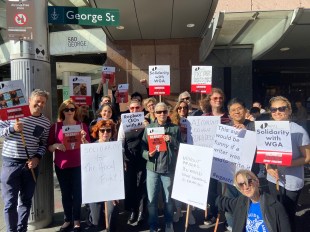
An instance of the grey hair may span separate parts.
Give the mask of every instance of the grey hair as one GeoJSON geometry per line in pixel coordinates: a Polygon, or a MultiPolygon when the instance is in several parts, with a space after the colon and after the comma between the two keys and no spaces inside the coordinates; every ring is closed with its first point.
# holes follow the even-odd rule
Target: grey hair
{"type": "Polygon", "coordinates": [[[47,98],[45,99],[48,100],[49,94],[50,93],[44,90],[38,89],[34,89],[31,93],[30,98],[32,98],[36,96],[39,96],[47,98]]]}
{"type": "Polygon", "coordinates": [[[155,107],[155,112],[157,108],[160,107],[164,107],[166,111],[168,109],[167,105],[163,102],[158,102],[160,103],[157,103],[155,107]]]}
{"type": "Polygon", "coordinates": [[[181,93],[180,94],[178,98],[178,101],[181,101],[181,96],[185,96],[186,94],[186,97],[191,97],[190,93],[187,91],[185,91],[181,93]]]}

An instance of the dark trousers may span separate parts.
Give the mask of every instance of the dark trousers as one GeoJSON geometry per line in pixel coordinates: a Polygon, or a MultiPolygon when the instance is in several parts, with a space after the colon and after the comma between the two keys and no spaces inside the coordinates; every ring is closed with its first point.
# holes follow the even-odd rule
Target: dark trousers
{"type": "Polygon", "coordinates": [[[128,162],[127,167],[125,173],[125,209],[134,212],[144,212],[145,210],[147,198],[146,199],[147,194],[146,187],[146,169],[141,170],[137,170],[137,168],[128,162]]]}
{"type": "MultiPolygon", "coordinates": [[[[3,161],[1,175],[1,186],[2,196],[4,203],[4,217],[6,225],[7,231],[17,232],[16,231],[22,232],[27,231],[28,219],[32,202],[32,198],[35,190],[35,183],[33,179],[31,171],[27,167],[25,163],[18,163],[3,161]]],[[[38,174],[38,170],[36,167],[35,171],[36,177],[38,174]]]]}
{"type": "Polygon", "coordinates": [[[275,184],[268,181],[268,185],[270,193],[274,198],[281,202],[285,209],[290,221],[291,227],[291,231],[294,232],[295,230],[295,217],[298,200],[299,196],[300,196],[301,190],[295,191],[290,191],[280,186],[279,187],[279,191],[277,191],[276,186],[275,184]]]}
{"type": "MultiPolygon", "coordinates": [[[[104,218],[104,202],[100,202],[98,203],[90,203],[89,206],[90,212],[88,220],[94,225],[97,226],[101,224],[103,224],[104,218]]],[[[118,220],[119,209],[117,204],[114,207],[113,201],[108,201],[107,204],[108,217],[109,229],[110,232],[116,231],[118,220]]]]}
{"type": "Polygon", "coordinates": [[[210,177],[209,190],[207,202],[210,206],[210,212],[206,212],[209,214],[207,215],[213,215],[211,216],[217,217],[218,212],[217,208],[215,204],[216,199],[219,194],[218,193],[218,185],[219,181],[215,179],[211,178],[210,177]]]}
{"type": "Polygon", "coordinates": [[[81,208],[82,197],[81,196],[81,168],[79,167],[61,169],[56,166],[55,165],[55,170],[59,183],[61,191],[63,208],[64,208],[64,222],[78,221],[80,220],[81,208]]]}

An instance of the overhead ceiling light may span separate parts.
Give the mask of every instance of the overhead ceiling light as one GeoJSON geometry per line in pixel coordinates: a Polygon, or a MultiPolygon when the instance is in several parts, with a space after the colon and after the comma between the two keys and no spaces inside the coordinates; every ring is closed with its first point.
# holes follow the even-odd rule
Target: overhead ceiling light
{"type": "Polygon", "coordinates": [[[186,25],[188,26],[186,27],[191,28],[195,26],[196,25],[192,23],[186,25]]]}
{"type": "Polygon", "coordinates": [[[281,50],[282,52],[290,50],[290,48],[288,47],[287,47],[280,48],[280,52],[281,50]]]}
{"type": "Polygon", "coordinates": [[[122,30],[126,27],[122,26],[117,26],[116,29],[121,30],[122,30]]]}

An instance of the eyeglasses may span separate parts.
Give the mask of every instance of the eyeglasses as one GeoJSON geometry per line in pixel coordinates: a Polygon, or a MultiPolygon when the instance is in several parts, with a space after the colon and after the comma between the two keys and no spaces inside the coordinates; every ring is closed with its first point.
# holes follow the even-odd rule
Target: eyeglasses
{"type": "Polygon", "coordinates": [[[178,110],[183,110],[181,109],[186,110],[189,108],[187,107],[180,107],[182,106],[178,107],[178,110]]]}
{"type": "Polygon", "coordinates": [[[155,106],[153,105],[155,104],[151,104],[147,105],[147,108],[155,106]]]}
{"type": "Polygon", "coordinates": [[[252,185],[252,184],[254,180],[250,178],[248,180],[247,178],[248,184],[245,182],[241,183],[237,183],[238,186],[241,190],[243,187],[244,186],[248,186],[252,185]]]}
{"type": "Polygon", "coordinates": [[[181,98],[182,101],[186,101],[185,100],[187,101],[190,100],[190,97],[184,97],[186,98],[181,98]]]}
{"type": "Polygon", "coordinates": [[[279,112],[285,112],[285,110],[289,107],[285,106],[282,106],[277,108],[275,107],[270,107],[270,112],[272,113],[276,113],[279,109],[279,112]]]}
{"type": "Polygon", "coordinates": [[[106,133],[111,133],[112,129],[100,129],[98,130],[102,133],[108,132],[106,133]]]}
{"type": "Polygon", "coordinates": [[[166,114],[169,112],[167,110],[163,110],[161,111],[156,111],[156,114],[163,114],[161,113],[166,114]]]}
{"type": "Polygon", "coordinates": [[[75,112],[76,109],[74,108],[66,108],[62,111],[66,112],[70,112],[68,111],[75,112]]]}
{"type": "Polygon", "coordinates": [[[214,97],[210,99],[214,101],[220,100],[223,100],[223,97],[214,97]]]}
{"type": "Polygon", "coordinates": [[[140,106],[135,106],[137,107],[130,107],[130,110],[135,110],[133,109],[139,110],[140,108],[140,106]]]}

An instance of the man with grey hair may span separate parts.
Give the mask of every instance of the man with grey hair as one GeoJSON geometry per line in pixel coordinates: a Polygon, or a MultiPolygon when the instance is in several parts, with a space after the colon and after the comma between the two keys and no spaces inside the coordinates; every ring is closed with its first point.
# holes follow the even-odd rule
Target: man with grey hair
{"type": "Polygon", "coordinates": [[[31,94],[29,101],[29,107],[31,116],[22,118],[19,120],[14,120],[0,121],[0,136],[5,138],[2,151],[2,157],[3,161],[1,175],[1,186],[2,196],[4,203],[4,217],[7,231],[18,231],[23,232],[27,230],[28,219],[36,183],[31,171],[33,170],[36,176],[38,175],[38,165],[40,160],[45,153],[50,126],[50,121],[41,113],[47,101],[49,93],[42,90],[36,89],[31,94]],[[21,131],[24,135],[24,138],[27,149],[27,151],[22,140],[21,131]]]}
{"type": "Polygon", "coordinates": [[[191,115],[193,113],[194,109],[192,108],[191,101],[191,96],[189,92],[187,91],[185,91],[181,93],[180,94],[178,98],[178,100],[179,102],[184,101],[188,104],[188,114],[191,115]]]}

